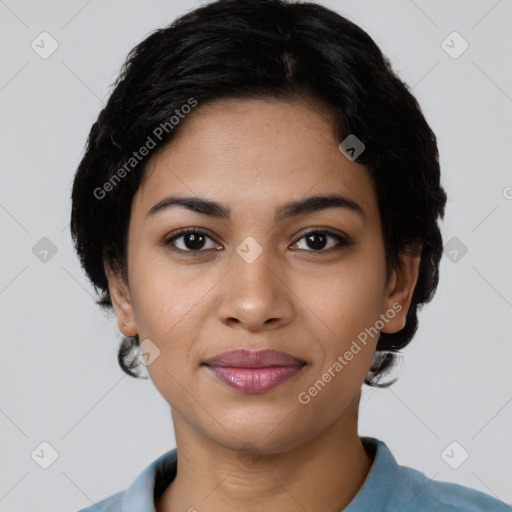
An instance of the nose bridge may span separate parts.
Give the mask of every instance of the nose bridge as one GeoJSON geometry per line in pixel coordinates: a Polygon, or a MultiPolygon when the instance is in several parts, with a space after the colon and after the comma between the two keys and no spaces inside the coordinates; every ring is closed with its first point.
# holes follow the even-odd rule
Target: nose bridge
{"type": "Polygon", "coordinates": [[[274,291],[276,287],[275,279],[276,255],[268,248],[264,249],[254,238],[249,236],[238,245],[235,252],[232,257],[232,262],[233,266],[232,275],[236,289],[243,294],[262,294],[262,297],[274,291]]]}
{"type": "Polygon", "coordinates": [[[232,269],[223,285],[219,310],[219,315],[223,321],[237,321],[253,328],[261,326],[269,319],[282,319],[289,316],[292,309],[286,292],[286,288],[281,281],[278,270],[279,264],[276,260],[277,256],[270,250],[265,250],[253,237],[247,237],[238,245],[231,258],[232,269]]]}

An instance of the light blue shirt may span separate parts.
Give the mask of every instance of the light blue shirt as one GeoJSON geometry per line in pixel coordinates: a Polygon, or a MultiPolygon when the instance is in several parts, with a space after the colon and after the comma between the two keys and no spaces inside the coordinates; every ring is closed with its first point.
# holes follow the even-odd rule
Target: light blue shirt
{"type": "MultiPolygon", "coordinates": [[[[342,512],[512,512],[512,505],[507,505],[503,502],[482,492],[457,484],[432,480],[418,470],[398,464],[387,446],[384,442],[372,437],[360,437],[368,453],[375,459],[362,486],[349,505],[342,512]]],[[[158,495],[174,480],[177,469],[177,453],[175,448],[165,453],[149,465],[126,490],[113,495],[79,512],[156,512],[154,504],[154,492],[158,495]]]]}

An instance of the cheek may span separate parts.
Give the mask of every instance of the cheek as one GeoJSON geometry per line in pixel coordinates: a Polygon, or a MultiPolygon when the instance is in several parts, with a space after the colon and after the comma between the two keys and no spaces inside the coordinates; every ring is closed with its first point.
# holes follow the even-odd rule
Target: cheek
{"type": "Polygon", "coordinates": [[[133,257],[132,262],[133,277],[132,294],[134,298],[134,308],[137,324],[146,337],[153,337],[161,343],[167,343],[173,336],[175,330],[182,329],[185,325],[189,327],[195,325],[190,320],[208,289],[209,284],[193,265],[187,267],[173,264],[163,248],[141,251],[133,257]]]}
{"type": "MultiPolygon", "coordinates": [[[[183,395],[180,385],[190,379],[191,374],[198,365],[197,342],[202,336],[202,332],[205,328],[205,319],[211,312],[212,287],[222,278],[222,274],[214,271],[207,272],[198,265],[178,265],[171,262],[165,251],[148,250],[145,255],[142,251],[132,259],[133,281],[132,292],[135,319],[138,327],[140,340],[149,339],[155,344],[159,351],[158,358],[146,368],[155,385],[163,395],[179,401],[179,394],[183,395]]],[[[186,387],[191,387],[189,382],[186,387]]]]}
{"type": "Polygon", "coordinates": [[[317,320],[318,327],[328,333],[334,347],[340,349],[367,328],[375,324],[381,312],[385,282],[385,268],[379,256],[378,247],[373,253],[369,250],[364,253],[360,251],[324,273],[318,273],[314,276],[310,275],[306,278],[300,277],[300,291],[298,295],[305,298],[304,302],[310,311],[310,317],[317,320]]]}
{"type": "Polygon", "coordinates": [[[348,337],[352,339],[358,337],[361,332],[375,324],[381,311],[382,303],[382,290],[377,281],[371,279],[369,276],[364,280],[359,281],[351,286],[347,284],[341,288],[334,290],[332,303],[337,305],[329,310],[330,319],[335,327],[335,330],[341,334],[346,341],[348,337]]]}
{"type": "Polygon", "coordinates": [[[314,336],[321,348],[321,352],[312,373],[299,391],[298,402],[304,406],[303,413],[321,419],[325,423],[333,422],[348,405],[362,385],[373,360],[379,335],[375,326],[381,312],[383,283],[381,273],[371,271],[364,265],[355,264],[350,268],[341,269],[336,278],[328,281],[317,281],[316,289],[312,284],[309,288],[310,308],[316,315],[308,314],[310,324],[306,327],[314,336]]]}
{"type": "Polygon", "coordinates": [[[192,364],[197,362],[190,360],[195,341],[199,336],[201,322],[199,316],[204,308],[202,300],[206,292],[204,283],[186,281],[182,276],[172,275],[166,270],[162,272],[159,267],[153,266],[150,270],[149,265],[146,270],[140,273],[137,291],[134,295],[134,308],[140,341],[148,339],[157,347],[157,356],[147,368],[148,373],[155,387],[166,400],[179,408],[186,405],[180,403],[192,390],[188,382],[192,364]]]}

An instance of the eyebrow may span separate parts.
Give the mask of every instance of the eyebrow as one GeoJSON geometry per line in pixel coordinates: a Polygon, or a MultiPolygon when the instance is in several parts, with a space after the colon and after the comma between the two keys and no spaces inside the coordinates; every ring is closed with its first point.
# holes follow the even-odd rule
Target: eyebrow
{"type": "MultiPolygon", "coordinates": [[[[347,197],[337,194],[313,195],[300,200],[289,202],[281,206],[276,210],[275,221],[279,222],[286,219],[308,213],[315,212],[331,208],[343,208],[354,212],[365,219],[365,213],[362,207],[358,203],[347,197]]],[[[231,216],[231,209],[223,204],[203,198],[197,197],[168,196],[153,206],[148,212],[147,217],[150,217],[169,208],[178,206],[210,217],[229,220],[231,216]]]]}

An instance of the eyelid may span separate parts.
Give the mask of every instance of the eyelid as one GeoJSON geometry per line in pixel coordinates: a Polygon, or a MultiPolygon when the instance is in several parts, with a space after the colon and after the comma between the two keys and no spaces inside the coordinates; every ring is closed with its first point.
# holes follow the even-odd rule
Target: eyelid
{"type": "Polygon", "coordinates": [[[166,241],[169,241],[179,237],[180,236],[185,234],[194,233],[200,233],[205,235],[208,236],[213,239],[214,238],[211,232],[208,230],[204,228],[198,227],[191,227],[187,228],[181,228],[177,230],[170,235],[165,238],[166,241]]]}
{"type": "Polygon", "coordinates": [[[297,235],[296,242],[293,243],[295,244],[304,237],[310,234],[315,233],[326,233],[333,236],[338,237],[348,243],[351,243],[351,238],[347,235],[341,231],[325,226],[315,226],[313,227],[309,227],[302,231],[297,235]]]}

